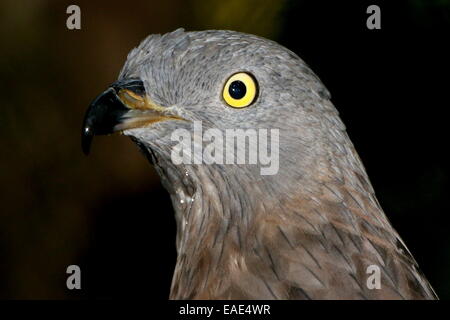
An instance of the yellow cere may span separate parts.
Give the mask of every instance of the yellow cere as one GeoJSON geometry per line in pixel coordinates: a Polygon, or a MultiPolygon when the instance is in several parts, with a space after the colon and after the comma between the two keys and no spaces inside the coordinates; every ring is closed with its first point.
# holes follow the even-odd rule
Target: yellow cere
{"type": "Polygon", "coordinates": [[[249,74],[244,72],[240,72],[233,75],[228,79],[224,87],[223,92],[223,98],[228,105],[234,108],[243,108],[249,106],[256,99],[257,91],[257,85],[255,79],[249,74]]]}

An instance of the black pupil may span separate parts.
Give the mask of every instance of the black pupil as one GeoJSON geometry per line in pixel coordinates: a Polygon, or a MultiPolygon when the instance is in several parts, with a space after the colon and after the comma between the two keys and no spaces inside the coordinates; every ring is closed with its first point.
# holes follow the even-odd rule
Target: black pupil
{"type": "Polygon", "coordinates": [[[246,93],[246,87],[244,83],[242,81],[236,80],[231,83],[229,87],[229,92],[230,96],[234,99],[240,99],[244,97],[246,93]]]}

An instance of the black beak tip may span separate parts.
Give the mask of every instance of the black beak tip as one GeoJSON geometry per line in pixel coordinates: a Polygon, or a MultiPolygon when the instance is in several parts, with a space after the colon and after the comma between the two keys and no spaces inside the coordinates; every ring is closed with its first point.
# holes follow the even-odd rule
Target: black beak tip
{"type": "Polygon", "coordinates": [[[92,143],[93,137],[92,131],[90,127],[88,126],[83,126],[82,132],[81,143],[83,153],[87,156],[90,152],[90,148],[92,143]]]}
{"type": "Polygon", "coordinates": [[[140,95],[144,95],[145,91],[144,86],[141,80],[132,78],[133,79],[124,79],[117,81],[101,94],[95,98],[93,102],[90,105],[85,115],[82,128],[81,137],[81,143],[82,151],[87,155],[89,154],[92,141],[95,135],[104,135],[114,133],[116,130],[116,125],[121,123],[123,120],[123,116],[129,112],[129,108],[123,104],[117,94],[122,89],[128,89],[140,95]]]}

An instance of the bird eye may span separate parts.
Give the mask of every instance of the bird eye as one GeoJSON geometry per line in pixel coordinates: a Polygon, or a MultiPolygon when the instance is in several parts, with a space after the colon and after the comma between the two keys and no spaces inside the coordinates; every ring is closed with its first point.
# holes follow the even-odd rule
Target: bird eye
{"type": "Polygon", "coordinates": [[[247,73],[241,72],[233,75],[228,79],[224,87],[223,92],[223,97],[226,103],[230,106],[236,108],[243,108],[248,106],[256,99],[257,93],[257,85],[256,81],[253,76],[247,73]]]}

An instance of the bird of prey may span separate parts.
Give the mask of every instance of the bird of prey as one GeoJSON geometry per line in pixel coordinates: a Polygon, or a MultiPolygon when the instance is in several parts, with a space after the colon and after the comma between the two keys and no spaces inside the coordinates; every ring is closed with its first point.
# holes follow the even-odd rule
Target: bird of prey
{"type": "Polygon", "coordinates": [[[214,30],[189,32],[179,29],[163,35],[151,35],[130,52],[116,82],[94,100],[86,112],[82,132],[82,148],[88,154],[93,136],[120,132],[131,137],[153,164],[172,199],[177,225],[177,260],[171,287],[170,299],[437,299],[436,295],[411,254],[388,220],[377,200],[367,174],[324,85],[300,57],[277,43],[257,36],[231,31],[214,30]],[[277,154],[280,166],[275,174],[261,174],[262,163],[173,162],[173,149],[179,141],[174,141],[173,132],[179,128],[194,135],[194,123],[201,121],[203,130],[214,128],[218,132],[234,129],[248,130],[277,129],[279,134],[277,154]]]}

